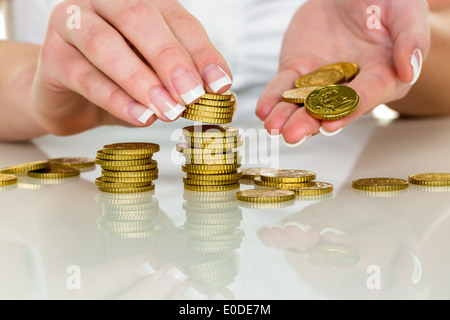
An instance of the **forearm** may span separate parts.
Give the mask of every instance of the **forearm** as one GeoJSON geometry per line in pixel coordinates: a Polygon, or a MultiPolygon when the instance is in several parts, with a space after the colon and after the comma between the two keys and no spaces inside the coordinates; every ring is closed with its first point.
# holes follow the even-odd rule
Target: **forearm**
{"type": "Polygon", "coordinates": [[[406,97],[402,99],[388,104],[392,108],[405,116],[427,116],[450,115],[450,92],[447,88],[450,83],[450,65],[448,61],[450,50],[450,5],[444,8],[440,8],[431,13],[430,20],[432,36],[430,52],[428,57],[424,63],[422,72],[418,82],[413,87],[406,97]]]}
{"type": "Polygon", "coordinates": [[[0,130],[0,141],[17,141],[28,140],[46,133],[44,130],[33,117],[31,110],[31,95],[32,85],[37,65],[40,47],[35,45],[17,43],[4,41],[0,41],[0,59],[1,63],[0,74],[0,117],[1,121],[0,130]]]}

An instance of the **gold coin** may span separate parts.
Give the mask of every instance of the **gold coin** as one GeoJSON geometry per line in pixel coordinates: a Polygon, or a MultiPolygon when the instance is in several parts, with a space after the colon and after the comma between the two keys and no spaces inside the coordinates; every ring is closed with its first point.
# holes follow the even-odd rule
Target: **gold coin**
{"type": "Polygon", "coordinates": [[[282,185],[282,188],[287,189],[294,191],[297,196],[311,196],[327,194],[333,192],[333,185],[328,183],[322,182],[317,182],[313,181],[315,182],[309,182],[299,185],[301,184],[286,184],[282,185]]]}
{"type": "Polygon", "coordinates": [[[102,178],[100,177],[95,180],[95,184],[100,187],[111,188],[125,188],[142,187],[146,186],[151,185],[152,182],[147,182],[149,181],[143,182],[136,182],[132,183],[116,182],[106,181],[102,178]]]}
{"type": "Polygon", "coordinates": [[[240,156],[238,157],[234,156],[218,157],[214,156],[202,157],[186,157],[185,155],[185,164],[204,165],[214,166],[219,165],[227,165],[240,164],[242,157],[240,156]]]}
{"type": "Polygon", "coordinates": [[[193,126],[189,126],[182,129],[182,133],[185,137],[189,137],[210,138],[228,138],[235,137],[239,135],[239,129],[235,127],[231,126],[209,125],[197,125],[193,126]]]}
{"type": "Polygon", "coordinates": [[[364,179],[360,179],[352,181],[352,187],[357,190],[373,192],[386,192],[402,190],[407,189],[409,185],[407,181],[402,179],[390,178],[366,178],[364,179]]]}
{"type": "Polygon", "coordinates": [[[18,182],[18,178],[16,176],[7,174],[0,174],[0,187],[4,187],[13,185],[17,183],[18,182]]]}
{"type": "Polygon", "coordinates": [[[27,174],[29,177],[41,179],[64,179],[72,177],[76,177],[80,175],[80,171],[75,168],[58,166],[56,167],[50,167],[42,169],[31,171],[27,174]]]}
{"type": "Polygon", "coordinates": [[[233,115],[232,113],[215,113],[202,111],[190,109],[186,109],[183,114],[184,115],[188,115],[196,117],[204,117],[216,119],[221,119],[225,120],[228,119],[232,119],[233,115]]]}
{"type": "Polygon", "coordinates": [[[147,159],[133,160],[126,160],[116,161],[97,159],[96,158],[95,163],[103,167],[128,167],[139,166],[148,164],[152,163],[153,160],[150,158],[145,158],[147,159]]]}
{"type": "Polygon", "coordinates": [[[150,143],[119,143],[117,144],[113,144],[104,146],[103,152],[107,154],[120,155],[131,155],[140,154],[138,155],[147,154],[152,154],[160,151],[160,147],[158,144],[150,143]]]}
{"type": "Polygon", "coordinates": [[[222,173],[233,172],[237,170],[241,165],[239,164],[235,164],[213,165],[191,164],[185,164],[182,168],[184,172],[194,173],[201,172],[209,172],[218,174],[222,173]]]}
{"type": "Polygon", "coordinates": [[[409,176],[409,182],[412,184],[431,187],[443,187],[450,186],[450,173],[424,173],[422,174],[417,174],[409,176]]]}
{"type": "Polygon", "coordinates": [[[306,256],[307,261],[312,264],[321,267],[325,267],[335,269],[339,269],[350,268],[354,267],[358,265],[360,261],[360,257],[357,251],[351,248],[346,247],[337,245],[324,244],[320,244],[313,247],[307,251],[306,256]]]}
{"type": "Polygon", "coordinates": [[[220,192],[238,189],[240,188],[240,184],[236,182],[236,184],[225,185],[213,186],[201,186],[191,185],[185,184],[184,187],[185,189],[193,191],[206,192],[220,192]]]}
{"type": "Polygon", "coordinates": [[[338,63],[330,64],[320,68],[321,69],[336,69],[342,71],[345,75],[345,82],[349,82],[351,81],[359,74],[360,70],[358,65],[354,63],[346,62],[340,62],[342,63],[338,63]]]}
{"type": "Polygon", "coordinates": [[[148,164],[132,166],[114,166],[104,165],[103,164],[102,169],[110,171],[123,172],[136,172],[153,170],[153,169],[157,168],[157,161],[153,160],[150,160],[152,161],[148,164]]]}
{"type": "Polygon", "coordinates": [[[103,180],[107,182],[120,183],[134,184],[135,183],[139,184],[142,183],[146,183],[147,185],[151,182],[157,179],[158,179],[158,173],[154,175],[145,177],[118,177],[102,176],[103,180]]]}
{"type": "Polygon", "coordinates": [[[238,151],[234,148],[224,148],[223,145],[218,144],[212,145],[207,146],[209,147],[201,148],[193,148],[186,142],[181,142],[176,145],[176,150],[181,153],[198,155],[209,155],[224,154],[238,151]]]}
{"type": "Polygon", "coordinates": [[[229,180],[220,180],[222,181],[214,180],[194,180],[186,178],[183,178],[183,181],[185,184],[199,186],[214,186],[229,185],[239,183],[239,179],[229,180]]]}
{"type": "Polygon", "coordinates": [[[187,113],[183,113],[182,116],[184,118],[189,120],[207,123],[212,124],[227,124],[232,122],[232,118],[222,119],[213,118],[201,116],[195,116],[187,113]]]}
{"type": "Polygon", "coordinates": [[[46,161],[39,161],[37,162],[26,163],[22,164],[8,167],[0,169],[0,174],[8,174],[19,173],[23,173],[35,170],[43,169],[48,167],[50,166],[50,162],[46,161]]]}
{"type": "Polygon", "coordinates": [[[245,169],[241,169],[240,171],[242,175],[242,179],[249,180],[255,180],[253,179],[262,175],[260,174],[266,173],[264,172],[269,172],[273,169],[267,168],[243,168],[245,169]]]}
{"type": "Polygon", "coordinates": [[[143,187],[129,188],[113,188],[99,187],[99,191],[107,193],[122,194],[129,194],[142,193],[154,190],[156,186],[152,183],[151,185],[143,187]]]}
{"type": "Polygon", "coordinates": [[[236,101],[234,98],[229,99],[231,100],[221,100],[223,101],[213,100],[201,99],[196,103],[199,104],[208,106],[223,107],[233,107],[236,101]]]}
{"type": "Polygon", "coordinates": [[[319,69],[301,77],[296,81],[295,85],[297,88],[310,87],[316,86],[319,87],[332,85],[342,83],[346,79],[345,75],[342,71],[335,69],[319,69]]]}
{"type": "Polygon", "coordinates": [[[284,201],[285,202],[267,203],[263,203],[249,202],[239,201],[239,206],[244,208],[251,209],[263,210],[278,209],[283,208],[290,207],[295,205],[295,198],[294,200],[284,201]]]}
{"type": "Polygon", "coordinates": [[[240,179],[242,175],[241,173],[235,173],[229,174],[225,174],[205,175],[201,175],[189,173],[186,174],[186,178],[193,180],[202,181],[216,181],[233,180],[240,179]]]}
{"type": "Polygon", "coordinates": [[[297,104],[303,104],[305,101],[307,96],[313,91],[319,88],[321,88],[317,86],[314,86],[310,87],[305,87],[289,90],[283,93],[282,97],[285,102],[297,104]]]}
{"type": "Polygon", "coordinates": [[[109,154],[104,153],[103,150],[99,150],[98,152],[97,150],[97,159],[103,160],[114,161],[130,161],[134,160],[151,159],[152,155],[146,154],[123,155],[119,155],[109,154]]]}
{"type": "Polygon", "coordinates": [[[329,121],[341,119],[349,116],[357,110],[360,101],[358,93],[353,89],[347,86],[339,85],[328,86],[317,89],[308,95],[305,102],[306,111],[314,118],[321,120],[329,121]]]}
{"type": "Polygon", "coordinates": [[[102,171],[102,176],[122,178],[139,178],[150,177],[154,177],[158,175],[159,171],[158,169],[154,169],[143,171],[110,171],[105,169],[103,170],[102,171]]]}
{"type": "MultiPolygon", "coordinates": [[[[183,155],[187,160],[190,159],[200,159],[200,160],[204,159],[209,160],[207,159],[222,160],[226,160],[235,159],[240,157],[240,153],[238,150],[234,150],[230,152],[213,154],[206,152],[202,152],[198,154],[196,153],[183,153],[183,155]]],[[[203,149],[194,149],[197,150],[205,150],[203,149]]]]}
{"type": "Polygon", "coordinates": [[[233,92],[229,90],[221,94],[216,94],[206,93],[206,94],[202,96],[202,99],[213,100],[217,100],[221,101],[226,100],[231,100],[233,93],[233,92]]]}
{"type": "Polygon", "coordinates": [[[192,143],[186,142],[186,143],[189,148],[196,149],[222,149],[227,151],[231,151],[244,145],[244,141],[242,140],[239,141],[230,143],[213,143],[213,142],[205,144],[201,143],[192,143]]]}
{"type": "Polygon", "coordinates": [[[57,166],[57,165],[70,167],[77,168],[83,168],[94,167],[95,165],[95,160],[90,158],[79,158],[75,157],[71,158],[67,157],[69,158],[62,158],[52,159],[48,160],[52,166],[57,166]]]}
{"type": "Polygon", "coordinates": [[[229,114],[233,113],[234,109],[233,107],[219,107],[207,106],[199,104],[192,104],[188,106],[187,105],[187,110],[192,111],[199,111],[212,113],[216,114],[218,113],[229,114]]]}
{"type": "Polygon", "coordinates": [[[275,183],[301,183],[308,182],[315,179],[316,175],[314,172],[305,170],[293,170],[275,169],[271,169],[261,174],[261,181],[275,183]]]}
{"type": "Polygon", "coordinates": [[[245,190],[241,191],[236,194],[236,198],[241,201],[247,202],[262,203],[274,203],[288,201],[295,199],[295,193],[290,190],[274,189],[255,189],[245,190]]]}

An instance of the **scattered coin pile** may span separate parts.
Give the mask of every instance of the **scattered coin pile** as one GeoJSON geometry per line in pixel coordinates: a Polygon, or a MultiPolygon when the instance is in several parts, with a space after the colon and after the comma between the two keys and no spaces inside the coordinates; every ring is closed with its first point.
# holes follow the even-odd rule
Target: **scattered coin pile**
{"type": "Polygon", "coordinates": [[[183,112],[182,117],[190,120],[213,124],[226,124],[231,123],[237,103],[236,95],[232,91],[228,91],[220,95],[207,93],[196,103],[186,106],[186,110],[183,112]]]}
{"type": "Polygon", "coordinates": [[[151,192],[128,194],[116,194],[99,192],[95,200],[102,205],[102,216],[98,218],[97,223],[100,230],[110,236],[127,239],[139,239],[148,238],[156,235],[159,229],[155,224],[155,219],[159,211],[159,207],[158,200],[153,198],[153,193],[151,192]]]}
{"type": "Polygon", "coordinates": [[[153,181],[158,178],[158,174],[157,161],[152,159],[154,153],[159,152],[160,148],[159,144],[149,143],[118,143],[104,146],[103,150],[97,152],[96,163],[102,167],[102,176],[96,179],[95,183],[99,187],[99,191],[110,193],[125,194],[147,192],[156,189],[153,181]]]}
{"type": "Polygon", "coordinates": [[[185,159],[185,163],[181,169],[187,174],[183,181],[186,189],[194,191],[213,192],[228,191],[240,188],[240,179],[241,175],[238,171],[241,161],[241,157],[237,148],[241,146],[243,142],[239,134],[239,129],[231,126],[209,125],[202,125],[198,126],[191,126],[183,128],[182,132],[186,142],[177,144],[177,150],[182,153],[185,159]]]}

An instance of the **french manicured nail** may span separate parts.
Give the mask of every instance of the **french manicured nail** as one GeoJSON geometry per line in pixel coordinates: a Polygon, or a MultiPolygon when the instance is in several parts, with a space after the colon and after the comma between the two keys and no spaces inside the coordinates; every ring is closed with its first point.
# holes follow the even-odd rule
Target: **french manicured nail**
{"type": "Polygon", "coordinates": [[[346,236],[347,234],[347,233],[341,230],[334,228],[324,228],[320,233],[321,236],[326,235],[324,234],[332,233],[339,236],[346,236]]]}
{"type": "Polygon", "coordinates": [[[219,66],[215,64],[210,64],[203,69],[202,73],[202,77],[208,85],[213,91],[215,93],[219,92],[223,88],[232,84],[232,81],[228,74],[219,66]]]}
{"type": "Polygon", "coordinates": [[[174,86],[178,93],[186,104],[190,104],[202,96],[206,93],[201,83],[195,78],[193,74],[186,69],[181,67],[175,70],[172,75],[172,82],[174,86]]]}
{"type": "Polygon", "coordinates": [[[186,107],[179,104],[174,100],[166,89],[162,87],[155,87],[150,92],[150,100],[154,107],[159,110],[161,114],[162,114],[170,120],[172,121],[176,119],[181,113],[183,113],[186,107]]]}
{"type": "Polygon", "coordinates": [[[320,131],[324,136],[328,136],[329,137],[334,136],[338,134],[343,131],[344,128],[341,128],[333,132],[328,131],[326,130],[322,127],[320,127],[320,131]]]}
{"type": "Polygon", "coordinates": [[[409,83],[412,85],[416,83],[421,73],[423,61],[423,57],[420,49],[415,49],[411,57],[411,64],[413,71],[413,78],[411,82],[409,83]]]}
{"type": "Polygon", "coordinates": [[[183,282],[187,280],[188,278],[188,276],[179,269],[176,267],[174,267],[167,271],[167,273],[168,275],[177,280],[180,282],[183,282]]]}
{"type": "Polygon", "coordinates": [[[148,262],[145,262],[141,264],[138,269],[138,275],[144,277],[151,276],[157,273],[157,269],[156,271],[148,262]]]}
{"type": "Polygon", "coordinates": [[[209,296],[207,294],[203,293],[192,287],[190,287],[184,292],[184,296],[189,299],[196,300],[204,300],[208,299],[209,296]]]}
{"type": "Polygon", "coordinates": [[[284,225],[284,228],[291,226],[297,228],[306,233],[308,233],[313,227],[310,225],[302,223],[296,222],[289,222],[284,225]]]}
{"type": "Polygon", "coordinates": [[[136,119],[142,124],[146,124],[150,117],[154,115],[154,112],[148,108],[139,103],[135,101],[133,101],[129,103],[128,107],[128,111],[131,116],[136,119]]]}
{"type": "Polygon", "coordinates": [[[272,139],[277,140],[281,138],[282,137],[282,133],[281,135],[280,130],[276,129],[277,130],[272,130],[269,132],[268,133],[269,138],[272,139]]]}
{"type": "Polygon", "coordinates": [[[291,148],[294,148],[299,146],[306,142],[312,135],[306,135],[304,138],[297,143],[296,144],[292,144],[285,142],[283,143],[287,146],[291,148]]]}
{"type": "Polygon", "coordinates": [[[413,261],[413,270],[411,276],[411,282],[415,285],[417,285],[420,281],[422,277],[422,265],[419,259],[415,253],[411,252],[410,251],[410,255],[413,261]]]}

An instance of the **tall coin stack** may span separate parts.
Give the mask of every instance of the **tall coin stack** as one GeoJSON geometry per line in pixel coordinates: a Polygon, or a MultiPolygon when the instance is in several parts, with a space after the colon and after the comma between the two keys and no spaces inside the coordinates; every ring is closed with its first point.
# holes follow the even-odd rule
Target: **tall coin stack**
{"type": "Polygon", "coordinates": [[[193,104],[186,106],[186,110],[183,112],[182,117],[190,120],[214,124],[227,124],[232,122],[235,107],[237,103],[237,99],[235,95],[232,91],[228,91],[222,94],[214,94],[206,93],[200,100],[193,104]]]}
{"type": "Polygon", "coordinates": [[[96,179],[96,184],[102,192],[122,194],[129,194],[147,192],[155,189],[154,182],[158,177],[157,161],[152,159],[154,153],[160,151],[160,146],[152,143],[119,143],[104,146],[103,150],[97,152],[96,163],[102,167],[102,177],[96,179]]]}
{"type": "Polygon", "coordinates": [[[216,192],[234,190],[240,187],[240,179],[241,175],[238,171],[241,161],[241,157],[237,148],[244,144],[239,133],[239,129],[231,126],[206,125],[184,127],[182,131],[185,141],[181,143],[177,144],[177,151],[181,152],[186,160],[182,170],[187,173],[183,181],[186,189],[194,191],[209,192],[216,192]]]}

